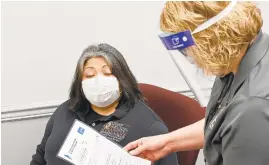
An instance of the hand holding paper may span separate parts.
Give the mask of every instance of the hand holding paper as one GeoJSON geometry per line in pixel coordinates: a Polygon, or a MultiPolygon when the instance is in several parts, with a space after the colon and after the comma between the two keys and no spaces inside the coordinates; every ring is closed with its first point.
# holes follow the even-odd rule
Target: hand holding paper
{"type": "Polygon", "coordinates": [[[146,160],[136,157],[130,155],[119,146],[98,133],[93,129],[80,121],[76,120],[67,137],[65,141],[58,154],[58,157],[75,165],[150,165],[151,163],[150,161],[146,160]]]}

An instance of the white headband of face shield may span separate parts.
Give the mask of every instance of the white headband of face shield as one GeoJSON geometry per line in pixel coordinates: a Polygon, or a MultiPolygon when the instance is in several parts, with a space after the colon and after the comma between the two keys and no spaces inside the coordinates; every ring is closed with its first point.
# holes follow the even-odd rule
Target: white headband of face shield
{"type": "MultiPolygon", "coordinates": [[[[209,19],[202,24],[197,27],[192,33],[193,34],[197,33],[204,30],[209,27],[211,26],[225,17],[232,11],[237,3],[237,1],[231,1],[227,7],[215,16],[209,19]]],[[[160,34],[165,32],[162,32],[159,28],[159,34],[160,34]]],[[[160,27],[159,25],[158,27],[160,27]]],[[[169,36],[169,33],[168,34],[169,36]]],[[[171,36],[171,33],[170,34],[171,36]]]]}
{"type": "Polygon", "coordinates": [[[232,11],[235,6],[237,2],[238,1],[231,1],[227,7],[218,14],[215,16],[211,18],[202,24],[197,27],[192,33],[193,34],[197,33],[204,30],[209,27],[211,26],[225,17],[232,11]]]}
{"type": "Polygon", "coordinates": [[[182,55],[183,49],[187,48],[187,47],[195,45],[192,35],[193,34],[200,32],[211,26],[225,17],[233,10],[237,2],[238,1],[231,1],[227,7],[218,14],[205,22],[197,27],[193,32],[189,31],[180,32],[176,35],[171,33],[165,33],[163,32],[159,33],[159,36],[162,41],[168,50],[169,53],[176,66],[180,72],[199,103],[203,107],[207,106],[208,100],[204,95],[199,84],[197,82],[196,78],[192,75],[188,69],[185,64],[187,62],[186,58],[182,57],[182,55]],[[181,42],[183,46],[178,48],[173,46],[173,35],[175,35],[176,39],[179,39],[178,42],[177,46],[181,44],[181,42]],[[187,41],[186,39],[185,35],[186,37],[187,35],[187,41]],[[185,40],[186,42],[183,41],[185,40]],[[178,55],[180,54],[181,56],[178,55]]]}

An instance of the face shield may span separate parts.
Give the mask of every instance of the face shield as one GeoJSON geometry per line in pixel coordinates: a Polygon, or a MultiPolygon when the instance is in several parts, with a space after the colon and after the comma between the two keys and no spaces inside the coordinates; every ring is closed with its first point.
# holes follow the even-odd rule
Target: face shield
{"type": "Polygon", "coordinates": [[[219,21],[227,15],[232,11],[237,2],[235,1],[231,1],[228,6],[217,15],[213,17],[197,27],[192,33],[190,30],[183,31],[175,34],[170,33],[166,33],[160,32],[159,37],[169,53],[176,66],[180,72],[187,84],[191,90],[195,97],[202,107],[206,107],[208,102],[208,100],[203,93],[202,89],[197,80],[195,75],[191,71],[191,67],[190,62],[192,63],[193,62],[191,54],[188,54],[187,48],[194,47],[195,47],[195,41],[192,35],[201,31],[202,31],[207,28],[219,21]]]}

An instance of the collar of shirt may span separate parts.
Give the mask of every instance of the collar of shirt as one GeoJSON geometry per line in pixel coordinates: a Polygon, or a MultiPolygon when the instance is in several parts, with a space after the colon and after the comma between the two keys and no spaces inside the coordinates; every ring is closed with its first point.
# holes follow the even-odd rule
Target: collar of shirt
{"type": "Polygon", "coordinates": [[[82,122],[86,122],[86,118],[87,120],[87,122],[95,122],[99,121],[103,122],[112,120],[114,118],[118,119],[122,119],[125,115],[126,116],[131,108],[131,107],[126,104],[128,103],[120,103],[116,109],[114,113],[108,116],[103,116],[98,114],[94,111],[92,109],[89,102],[88,107],[81,109],[82,110],[76,112],[79,118],[82,122]]]}
{"type": "Polygon", "coordinates": [[[212,91],[214,90],[214,91],[211,95],[210,101],[209,102],[207,106],[206,117],[219,99],[222,92],[223,92],[225,84],[230,82],[231,80],[232,82],[230,88],[226,88],[226,90],[229,90],[228,95],[224,96],[223,102],[220,104],[225,105],[231,101],[235,94],[237,90],[247,77],[252,70],[263,57],[265,55],[268,48],[269,38],[267,34],[264,34],[261,30],[252,44],[248,49],[239,66],[238,71],[235,75],[232,73],[228,74],[222,78],[218,77],[217,76],[212,91]]]}
{"type": "Polygon", "coordinates": [[[238,88],[244,81],[248,76],[255,66],[256,66],[266,53],[268,49],[269,38],[267,34],[264,34],[261,30],[252,44],[248,49],[246,53],[241,62],[237,72],[234,77],[234,80],[230,90],[231,90],[229,101],[232,99],[236,92],[238,88]]]}

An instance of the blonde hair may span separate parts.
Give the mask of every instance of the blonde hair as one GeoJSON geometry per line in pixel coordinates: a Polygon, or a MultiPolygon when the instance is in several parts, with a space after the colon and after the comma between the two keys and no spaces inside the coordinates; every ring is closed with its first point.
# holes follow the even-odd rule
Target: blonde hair
{"type": "MultiPolygon", "coordinates": [[[[187,52],[194,57],[197,64],[200,67],[207,73],[213,74],[217,76],[223,76],[227,74],[237,67],[240,61],[238,61],[260,30],[263,23],[260,10],[256,6],[254,3],[248,2],[237,2],[236,6],[233,9],[228,15],[208,28],[200,32],[193,34],[196,45],[191,47],[187,48],[187,52]]],[[[208,1],[168,1],[165,5],[160,18],[160,27],[162,31],[175,33],[187,30],[193,31],[201,24],[216,15],[226,7],[231,2],[225,1],[214,1],[216,2],[208,1]]]]}

